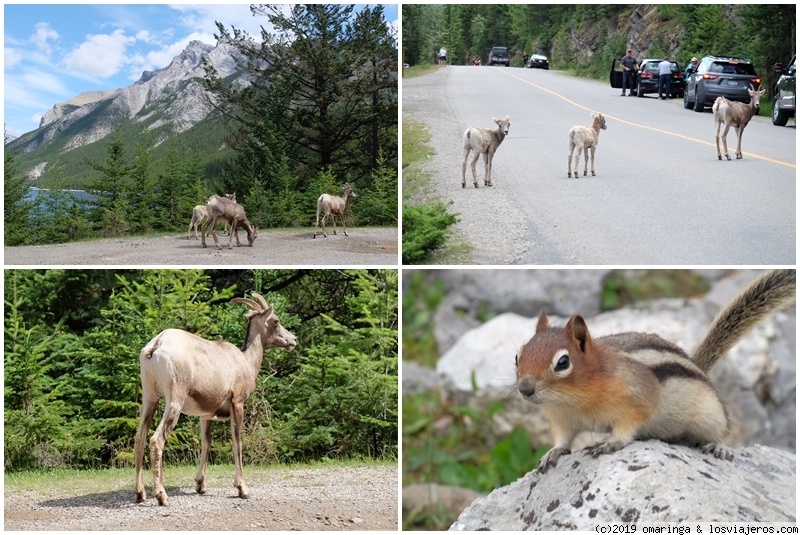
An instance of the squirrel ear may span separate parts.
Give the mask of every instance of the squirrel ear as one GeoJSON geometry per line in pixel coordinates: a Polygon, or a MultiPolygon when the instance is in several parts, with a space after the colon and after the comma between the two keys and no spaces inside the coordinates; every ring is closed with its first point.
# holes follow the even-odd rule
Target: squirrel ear
{"type": "Polygon", "coordinates": [[[565,331],[567,335],[579,348],[581,352],[586,353],[591,342],[591,339],[588,328],[583,318],[579,315],[574,315],[568,322],[565,328],[565,331]]]}
{"type": "Polygon", "coordinates": [[[540,314],[537,324],[535,333],[536,332],[537,333],[549,327],[549,321],[544,311],[543,310],[540,314]]]}

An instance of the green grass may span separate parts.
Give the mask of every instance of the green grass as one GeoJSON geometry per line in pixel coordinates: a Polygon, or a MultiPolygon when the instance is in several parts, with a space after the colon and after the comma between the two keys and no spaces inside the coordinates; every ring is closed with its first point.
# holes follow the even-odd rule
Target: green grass
{"type": "MultiPolygon", "coordinates": [[[[79,469],[55,469],[44,471],[13,472],[4,474],[4,487],[6,492],[25,491],[34,491],[52,493],[57,490],[70,495],[86,492],[93,492],[102,487],[111,490],[131,490],[132,495],[135,472],[133,468],[79,469]]],[[[288,471],[332,467],[363,466],[396,466],[396,461],[389,460],[354,459],[319,460],[311,463],[277,464],[260,466],[244,465],[245,480],[252,484],[266,482],[276,474],[285,475],[288,471]]],[[[164,469],[165,484],[185,486],[194,486],[194,477],[197,469],[196,465],[166,465],[164,469]]],[[[210,482],[232,480],[234,472],[234,465],[230,464],[215,465],[210,463],[207,467],[207,477],[210,482]]],[[[149,486],[152,479],[148,461],[145,466],[145,485],[149,486]]]]}
{"type": "Polygon", "coordinates": [[[438,65],[432,64],[425,65],[417,65],[408,67],[404,69],[402,74],[403,78],[407,78],[419,76],[435,72],[439,69],[438,65]]]}

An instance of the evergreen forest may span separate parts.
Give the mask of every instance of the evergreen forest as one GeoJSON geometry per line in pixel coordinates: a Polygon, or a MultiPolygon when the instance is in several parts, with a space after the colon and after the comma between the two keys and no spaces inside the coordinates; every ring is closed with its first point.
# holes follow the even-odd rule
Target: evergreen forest
{"type": "MultiPolygon", "coordinates": [[[[230,301],[235,297],[250,297],[251,291],[262,295],[279,316],[282,324],[298,338],[293,351],[266,349],[255,391],[244,406],[243,449],[246,463],[301,462],[331,458],[396,460],[398,449],[398,275],[396,270],[6,270],[4,277],[4,468],[7,472],[53,468],[131,467],[141,392],[138,357],[142,348],[164,328],[179,328],[211,340],[224,339],[241,348],[245,337],[247,307],[230,301]]],[[[200,452],[199,419],[183,416],[167,441],[166,463],[196,463],[200,452]]],[[[212,463],[231,463],[230,424],[224,421],[213,425],[212,463]]],[[[163,400],[153,426],[160,418],[163,400]]]]}
{"type": "Polygon", "coordinates": [[[99,237],[175,232],[187,228],[194,205],[203,204],[210,195],[234,192],[252,224],[261,228],[313,226],[317,198],[323,193],[341,195],[343,184],[349,182],[359,199],[347,208],[350,225],[396,226],[397,222],[398,101],[396,36],[385,20],[383,6],[325,5],[292,5],[287,11],[276,5],[251,5],[252,14],[274,30],[255,37],[218,21],[216,37],[235,46],[239,77],[220,79],[212,65],[206,63],[205,96],[216,107],[210,118],[194,126],[188,134],[157,145],[155,133],[141,134],[135,124],[121,124],[113,134],[93,144],[78,161],[65,159],[48,170],[51,191],[46,195],[30,198],[28,177],[19,171],[21,154],[6,150],[4,157],[5,245],[57,243],[99,237]],[[92,194],[90,199],[78,199],[66,189],[78,187],[92,194]]]}
{"type": "Polygon", "coordinates": [[[509,48],[511,65],[522,66],[524,54],[540,53],[549,56],[551,68],[572,72],[576,75],[607,79],[613,58],[622,58],[627,47],[632,47],[637,58],[670,56],[684,67],[693,56],[720,55],[750,58],[771,92],[776,78],[772,67],[779,62],[787,64],[796,50],[796,6],[792,4],[665,4],[651,5],[617,4],[407,4],[402,8],[403,48],[404,62],[411,65],[434,64],[440,47],[448,51],[448,64],[462,65],[476,56],[485,61],[489,50],[495,45],[509,48]]]}

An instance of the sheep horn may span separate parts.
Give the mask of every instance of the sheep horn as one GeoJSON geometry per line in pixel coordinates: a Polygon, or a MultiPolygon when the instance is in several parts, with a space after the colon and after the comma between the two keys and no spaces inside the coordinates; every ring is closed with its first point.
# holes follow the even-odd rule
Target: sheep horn
{"type": "Polygon", "coordinates": [[[232,302],[238,303],[246,305],[253,310],[259,311],[261,310],[261,306],[253,300],[246,298],[237,298],[239,297],[231,299],[231,303],[232,302]]]}
{"type": "Polygon", "coordinates": [[[256,293],[252,293],[252,296],[260,303],[262,311],[263,310],[271,310],[272,306],[267,304],[265,300],[261,295],[256,293]]]}

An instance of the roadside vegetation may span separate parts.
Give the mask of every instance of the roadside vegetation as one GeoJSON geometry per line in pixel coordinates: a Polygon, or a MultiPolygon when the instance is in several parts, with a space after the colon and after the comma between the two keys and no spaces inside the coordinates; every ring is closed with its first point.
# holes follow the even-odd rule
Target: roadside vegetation
{"type": "MultiPolygon", "coordinates": [[[[6,474],[47,469],[88,469],[133,466],[133,446],[141,397],[138,354],[148,341],[165,328],[180,328],[212,340],[221,338],[241,347],[245,336],[246,308],[229,300],[256,291],[273,305],[284,326],[298,338],[294,351],[267,350],[254,392],[246,404],[242,440],[246,464],[289,463],[352,459],[397,460],[398,378],[398,270],[15,270],[4,272],[4,469],[6,474]]],[[[195,464],[200,454],[199,419],[182,416],[169,438],[164,461],[169,464],[195,464]]],[[[232,463],[229,422],[214,424],[211,455],[215,463],[232,463]]]]}
{"type": "MultiPolygon", "coordinates": [[[[423,170],[421,164],[429,159],[435,152],[429,144],[430,137],[424,124],[416,121],[403,119],[403,215],[402,260],[403,264],[420,264],[441,262],[443,257],[452,258],[458,254],[463,254],[463,247],[456,241],[450,245],[445,246],[451,233],[451,228],[458,220],[458,214],[449,213],[445,204],[437,199],[430,184],[430,174],[423,170]]],[[[412,77],[414,72],[427,71],[438,68],[433,66],[423,66],[412,71],[412,77]]]]}
{"type": "MultiPolygon", "coordinates": [[[[492,416],[506,410],[504,401],[495,401],[484,414],[468,406],[451,405],[444,402],[438,391],[413,394],[403,393],[402,436],[403,445],[402,486],[418,483],[435,483],[466,488],[485,493],[512,482],[535,468],[548,447],[532,450],[526,433],[518,427],[505,436],[499,437],[492,432],[492,416]]],[[[444,284],[429,271],[410,272],[404,281],[402,345],[404,360],[433,368],[439,358],[435,335],[434,315],[444,296],[444,284]]],[[[640,301],[672,297],[693,297],[707,293],[709,286],[706,279],[688,270],[614,270],[604,279],[600,305],[602,310],[618,309],[640,301]]],[[[431,508],[424,511],[412,511],[404,520],[403,529],[446,530],[456,519],[442,509],[431,508]]],[[[480,319],[487,322],[493,315],[487,312],[480,319]]]]}

